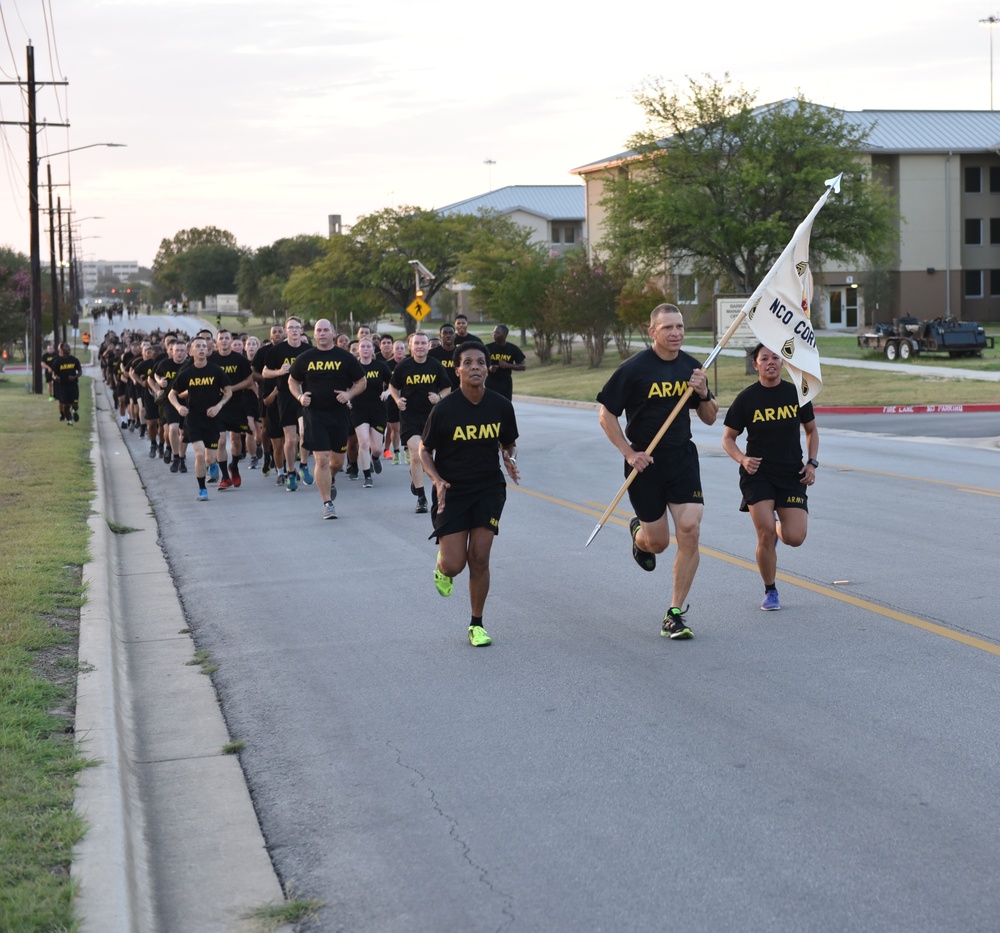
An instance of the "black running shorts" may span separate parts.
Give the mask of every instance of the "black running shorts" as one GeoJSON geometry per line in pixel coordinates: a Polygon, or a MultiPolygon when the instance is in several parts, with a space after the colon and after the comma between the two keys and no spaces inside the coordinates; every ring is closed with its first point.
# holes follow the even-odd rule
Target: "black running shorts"
{"type": "MultiPolygon", "coordinates": [[[[657,521],[666,513],[668,504],[704,503],[697,448],[690,439],[684,446],[663,448],[654,453],[654,463],[639,473],[628,489],[629,498],[635,513],[641,521],[649,523],[657,521]]],[[[623,475],[628,476],[632,469],[626,461],[623,475]]]]}
{"type": "Polygon", "coordinates": [[[499,533],[499,523],[506,499],[506,486],[502,483],[494,486],[465,493],[458,493],[453,489],[449,489],[446,496],[444,513],[438,513],[436,487],[432,493],[431,512],[434,531],[429,537],[439,539],[443,536],[482,527],[489,528],[495,535],[499,533]]]}

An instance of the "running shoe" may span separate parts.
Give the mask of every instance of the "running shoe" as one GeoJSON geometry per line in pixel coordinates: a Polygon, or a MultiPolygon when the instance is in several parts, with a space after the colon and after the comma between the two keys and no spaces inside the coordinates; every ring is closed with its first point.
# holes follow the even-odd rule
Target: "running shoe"
{"type": "Polygon", "coordinates": [[[363,488],[373,488],[373,481],[371,475],[365,475],[363,483],[363,488]]]}
{"type": "Polygon", "coordinates": [[[688,607],[683,610],[673,606],[664,617],[661,633],[662,637],[668,637],[672,639],[689,639],[693,637],[693,633],[684,621],[683,616],[688,607]]]}
{"type": "Polygon", "coordinates": [[[162,456],[163,462],[167,465],[171,465],[172,460],[174,460],[172,450],[166,447],[163,451],[162,456]]]}
{"type": "Polygon", "coordinates": [[[54,396],[50,395],[48,398],[49,403],[54,401],[54,396]]]}
{"type": "Polygon", "coordinates": [[[146,434],[146,424],[144,423],[139,426],[139,437],[144,438],[146,434]]]}
{"type": "Polygon", "coordinates": [[[79,412],[77,410],[73,410],[73,421],[75,422],[79,422],[80,418],[79,412]]]}
{"type": "Polygon", "coordinates": [[[237,488],[241,487],[242,479],[237,465],[231,465],[230,470],[231,478],[233,487],[237,488]]]}
{"type": "Polygon", "coordinates": [[[208,501],[209,495],[207,489],[199,488],[197,498],[199,502],[204,502],[208,501]]]}
{"type": "Polygon", "coordinates": [[[322,516],[324,520],[335,519],[337,518],[335,507],[332,501],[328,501],[323,504],[323,514],[322,516]]]}
{"type": "Polygon", "coordinates": [[[766,592],[765,597],[760,607],[761,610],[768,611],[775,611],[780,609],[780,602],[778,592],[776,589],[771,589],[766,592]]]}
{"type": "Polygon", "coordinates": [[[185,474],[188,472],[186,461],[185,457],[181,455],[180,460],[179,472],[185,474]]]}
{"type": "Polygon", "coordinates": [[[383,456],[387,461],[392,459],[392,453],[391,449],[387,448],[383,451],[383,456]]]}
{"type": "Polygon", "coordinates": [[[400,455],[399,450],[395,450],[392,456],[392,461],[394,465],[400,465],[400,455]]]}
{"type": "Polygon", "coordinates": [[[428,506],[426,498],[423,494],[418,496],[417,503],[415,510],[415,514],[423,514],[428,512],[428,506]]]}
{"type": "Polygon", "coordinates": [[[298,487],[298,480],[296,472],[294,470],[286,474],[286,481],[285,488],[287,492],[295,492],[298,487]]]}
{"type": "Polygon", "coordinates": [[[154,459],[158,456],[158,452],[157,448],[155,444],[150,446],[149,455],[148,455],[150,459],[154,459]]]}
{"type": "Polygon", "coordinates": [[[382,468],[381,457],[377,456],[373,456],[372,461],[372,467],[375,474],[381,474],[382,468]]]}
{"type": "Polygon", "coordinates": [[[276,485],[283,487],[287,485],[287,474],[282,470],[277,473],[276,480],[276,485]]]}
{"type": "Polygon", "coordinates": [[[180,458],[174,458],[170,464],[169,468],[171,473],[178,473],[181,463],[180,458]]]}
{"type": "Polygon", "coordinates": [[[357,463],[349,463],[345,471],[351,481],[359,479],[359,471],[357,463]]]}
{"type": "Polygon", "coordinates": [[[270,468],[270,464],[265,460],[264,464],[261,470],[262,476],[266,478],[270,475],[271,470],[270,468]]]}
{"type": "Polygon", "coordinates": [[[314,481],[313,475],[308,465],[304,464],[299,467],[298,476],[306,485],[312,485],[314,481]]]}
{"type": "MultiPolygon", "coordinates": [[[[443,597],[449,597],[453,591],[453,578],[442,573],[436,563],[434,573],[434,579],[435,585],[439,593],[443,597]]],[[[440,551],[437,556],[440,557],[440,551]]]]}
{"type": "Polygon", "coordinates": [[[250,459],[249,469],[254,470],[258,469],[259,459],[257,456],[252,456],[250,459]]]}
{"type": "Polygon", "coordinates": [[[222,479],[218,486],[220,492],[231,488],[235,485],[232,479],[227,477],[222,479]]]}
{"type": "Polygon", "coordinates": [[[411,453],[408,447],[403,450],[403,453],[405,458],[405,462],[408,466],[411,462],[411,453]]]}
{"type": "Polygon", "coordinates": [[[336,500],[338,492],[336,485],[332,481],[330,491],[330,501],[336,500]]]}
{"type": "Polygon", "coordinates": [[[655,555],[639,548],[635,542],[636,535],[641,525],[640,519],[634,516],[630,521],[629,525],[632,542],[632,555],[636,563],[644,570],[648,572],[655,570],[656,562],[655,555]]]}
{"type": "Polygon", "coordinates": [[[221,474],[217,463],[209,464],[206,482],[209,483],[215,483],[219,481],[221,474]]]}
{"type": "Polygon", "coordinates": [[[469,627],[469,641],[472,646],[477,647],[483,647],[492,645],[492,641],[482,626],[476,625],[469,627]]]}
{"type": "Polygon", "coordinates": [[[71,418],[67,418],[66,421],[67,425],[72,427],[74,423],[71,418]]]}

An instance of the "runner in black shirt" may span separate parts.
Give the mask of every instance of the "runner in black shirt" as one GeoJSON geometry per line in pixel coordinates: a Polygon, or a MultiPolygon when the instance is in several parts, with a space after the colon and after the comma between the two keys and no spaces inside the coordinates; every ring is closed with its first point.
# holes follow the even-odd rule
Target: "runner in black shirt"
{"type": "Polygon", "coordinates": [[[53,386],[60,410],[61,420],[65,420],[70,426],[79,421],[79,379],[82,374],[82,366],[78,358],[72,355],[69,343],[64,342],[59,345],[59,355],[53,360],[51,367],[53,374],[53,386]]]}
{"type": "Polygon", "coordinates": [[[673,519],[678,548],[674,562],[672,604],[664,618],[661,635],[675,639],[693,635],[684,620],[685,602],[699,562],[698,548],[703,499],[697,450],[690,436],[690,408],[694,408],[703,423],[714,424],[718,410],[698,361],[681,350],[685,326],[679,308],[663,303],[652,310],[648,332],[653,345],[620,364],[599,394],[601,427],[625,459],[624,474],[629,475],[633,468],[639,472],[627,491],[636,515],[630,522],[633,557],[645,571],[655,570],[655,555],[667,549],[670,539],[669,518],[673,519]],[[690,385],[694,392],[651,454],[644,452],[690,385]],[[627,421],[624,433],[618,419],[624,411],[627,421]]]}
{"type": "Polygon", "coordinates": [[[486,345],[489,365],[489,374],[487,378],[487,388],[497,392],[509,400],[512,396],[512,371],[522,372],[526,369],[525,356],[522,350],[516,345],[508,342],[509,328],[503,324],[497,324],[493,332],[493,342],[486,345]]]}
{"type": "Polygon", "coordinates": [[[288,375],[288,390],[303,408],[304,432],[303,445],[314,452],[316,466],[315,481],[323,503],[323,519],[337,518],[333,503],[336,493],[334,478],[342,465],[351,429],[348,404],[364,392],[366,385],[364,370],[359,362],[347,351],[335,346],[333,328],[329,320],[321,319],[315,324],[314,335],[316,346],[298,355],[292,363],[288,375]]]}
{"type": "Polygon", "coordinates": [[[365,337],[359,343],[359,359],[367,381],[365,391],[351,403],[351,423],[358,441],[358,461],[364,476],[363,488],[373,487],[372,473],[382,473],[381,454],[386,421],[385,412],[385,400],[388,395],[388,384],[391,377],[391,371],[384,361],[375,358],[373,342],[365,337]]]}
{"type": "Polygon", "coordinates": [[[277,398],[278,418],[283,438],[283,450],[286,474],[284,478],[286,491],[295,492],[300,478],[309,485],[314,481],[307,463],[309,451],[299,443],[303,426],[301,420],[302,407],[289,391],[287,376],[294,359],[309,348],[303,337],[303,327],[298,318],[290,317],[285,323],[285,340],[269,347],[265,356],[262,376],[277,379],[277,398]],[[299,469],[297,474],[295,466],[297,456],[299,460],[299,469]]]}
{"type": "Polygon", "coordinates": [[[222,425],[220,413],[233,394],[227,378],[221,368],[208,362],[208,342],[199,336],[191,341],[189,348],[193,362],[177,373],[168,396],[170,402],[183,417],[186,439],[195,449],[195,474],[199,485],[198,501],[208,501],[206,483],[207,464],[214,463],[222,425]]]}
{"type": "Polygon", "coordinates": [[[741,511],[749,511],[757,534],[756,561],[766,590],[761,610],[780,610],[780,602],[776,586],[776,541],[798,548],[806,539],[808,514],[807,489],[815,483],[819,437],[811,401],[800,407],[796,390],[791,383],[781,380],[782,357],[758,343],[753,353],[754,367],[758,373],[758,381],[740,392],[726,414],[722,445],[731,458],[740,464],[741,511]],[[808,458],[803,465],[799,425],[806,433],[808,458]],[[746,453],[740,450],[735,441],[745,429],[747,433],[746,453]]]}
{"type": "Polygon", "coordinates": [[[424,478],[419,455],[420,437],[432,408],[451,391],[451,383],[445,370],[437,360],[428,357],[429,343],[425,333],[418,331],[409,337],[411,356],[397,365],[390,381],[390,391],[401,414],[401,440],[410,453],[411,491],[417,498],[416,513],[427,513],[427,505],[424,489],[424,478]]]}
{"type": "Polygon", "coordinates": [[[468,565],[471,614],[468,636],[472,646],[488,646],[492,641],[484,629],[482,616],[490,584],[490,554],[505,501],[506,487],[500,467],[500,453],[510,478],[518,484],[520,476],[516,462],[517,425],[512,404],[484,387],[488,363],[481,343],[469,341],[458,349],[459,390],[446,397],[430,412],[418,452],[424,469],[434,484],[432,518],[439,549],[435,571],[435,585],[443,597],[452,594],[453,580],[468,565]]]}

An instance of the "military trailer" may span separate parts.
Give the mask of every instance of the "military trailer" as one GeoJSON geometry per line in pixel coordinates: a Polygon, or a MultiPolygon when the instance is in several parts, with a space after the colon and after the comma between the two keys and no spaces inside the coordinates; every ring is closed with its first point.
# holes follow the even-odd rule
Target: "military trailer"
{"type": "Polygon", "coordinates": [[[976,322],[960,321],[952,317],[923,321],[910,317],[895,318],[892,324],[878,324],[874,331],[856,336],[859,347],[876,350],[884,354],[887,360],[893,361],[897,359],[907,360],[922,353],[947,353],[951,357],[981,357],[984,349],[994,349],[994,337],[986,335],[983,327],[976,322]]]}

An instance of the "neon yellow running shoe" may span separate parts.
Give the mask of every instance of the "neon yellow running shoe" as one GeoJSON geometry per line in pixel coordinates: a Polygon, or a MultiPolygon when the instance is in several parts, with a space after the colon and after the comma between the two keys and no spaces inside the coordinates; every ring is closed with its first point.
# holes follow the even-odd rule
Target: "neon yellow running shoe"
{"type": "Polygon", "coordinates": [[[482,626],[475,625],[469,627],[469,640],[471,645],[477,647],[483,647],[492,645],[492,641],[482,626]]]}
{"type": "MultiPolygon", "coordinates": [[[[453,578],[442,573],[436,563],[434,574],[434,579],[435,585],[439,593],[443,597],[448,597],[452,594],[453,588],[453,578]]],[[[439,551],[438,557],[441,556],[439,551]]]]}

